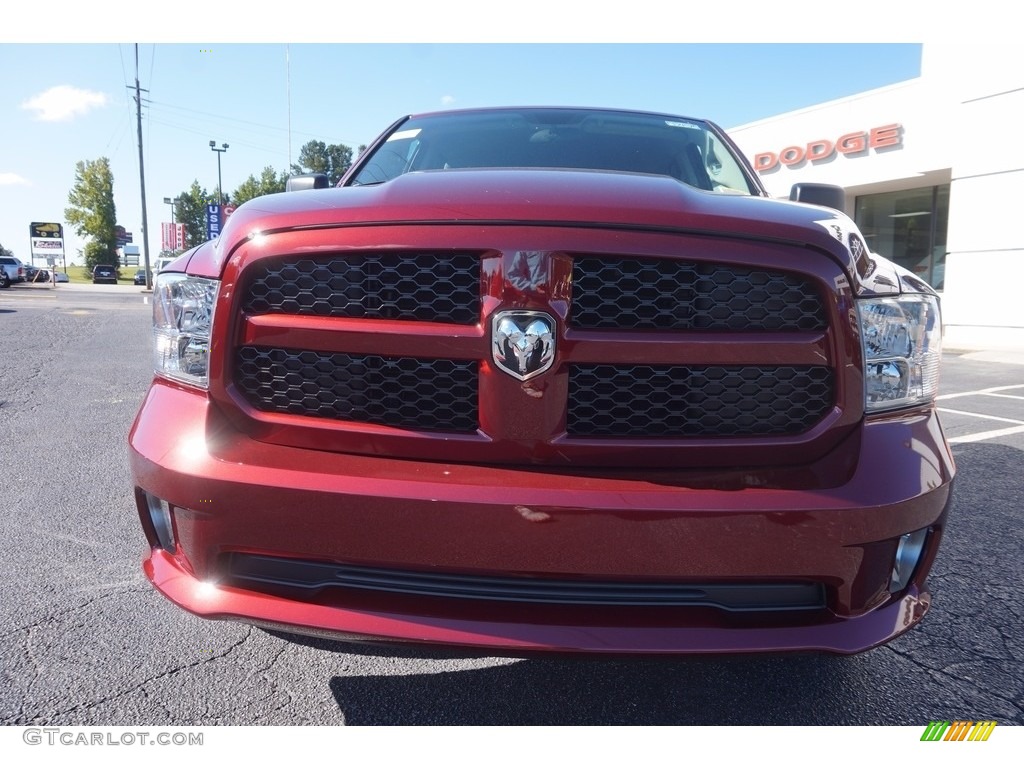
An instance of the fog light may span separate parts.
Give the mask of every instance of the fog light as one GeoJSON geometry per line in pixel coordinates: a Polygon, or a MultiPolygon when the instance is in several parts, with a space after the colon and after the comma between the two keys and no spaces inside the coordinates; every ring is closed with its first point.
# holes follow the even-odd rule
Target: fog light
{"type": "Polygon", "coordinates": [[[167,501],[156,497],[148,493],[145,493],[150,519],[157,536],[160,547],[170,553],[174,554],[175,548],[172,519],[169,505],[167,501]]]}
{"type": "Polygon", "coordinates": [[[905,534],[900,537],[894,561],[894,565],[890,582],[889,592],[895,593],[904,589],[910,581],[911,576],[921,557],[927,535],[927,529],[922,529],[914,532],[905,534]]]}

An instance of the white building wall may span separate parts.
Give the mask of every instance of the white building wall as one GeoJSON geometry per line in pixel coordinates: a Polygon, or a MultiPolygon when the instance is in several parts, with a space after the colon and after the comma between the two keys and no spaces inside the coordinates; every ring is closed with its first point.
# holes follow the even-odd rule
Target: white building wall
{"type": "Polygon", "coordinates": [[[852,216],[855,195],[908,189],[950,183],[950,203],[943,307],[948,346],[1024,346],[1024,304],[1018,295],[1024,282],[1024,229],[1017,223],[1024,214],[1024,141],[1016,127],[1024,113],[1024,68],[1019,65],[1019,53],[997,44],[981,46],[924,45],[921,78],[744,125],[727,131],[753,163],[757,153],[774,152],[822,139],[834,141],[845,133],[898,123],[902,126],[901,146],[849,155],[834,154],[826,160],[776,168],[760,175],[772,196],[786,197],[796,181],[838,184],[848,189],[848,213],[852,216]]]}
{"type": "MultiPolygon", "coordinates": [[[[734,128],[727,131],[753,163],[758,153],[769,152],[779,154],[788,147],[806,148],[807,144],[820,140],[835,141],[852,132],[866,132],[874,128],[896,124],[900,126],[900,146],[846,154],[836,151],[827,159],[788,166],[780,162],[774,169],[761,173],[762,180],[772,196],[787,197],[793,182],[812,182],[836,184],[852,189],[889,182],[892,189],[911,188],[924,185],[923,177],[927,172],[949,167],[948,150],[931,129],[941,118],[942,108],[923,95],[924,87],[918,79],[734,128]]],[[[848,202],[852,213],[853,199],[848,202]]]]}
{"type": "Polygon", "coordinates": [[[941,128],[950,141],[953,160],[948,233],[947,282],[943,298],[948,345],[1024,346],[1024,308],[1019,293],[1024,281],[1024,232],[1020,225],[1024,200],[1024,146],[1018,126],[1024,111],[1024,69],[1020,66],[1019,55],[995,46],[928,47],[922,70],[935,82],[943,82],[956,99],[955,121],[946,121],[941,128]]]}

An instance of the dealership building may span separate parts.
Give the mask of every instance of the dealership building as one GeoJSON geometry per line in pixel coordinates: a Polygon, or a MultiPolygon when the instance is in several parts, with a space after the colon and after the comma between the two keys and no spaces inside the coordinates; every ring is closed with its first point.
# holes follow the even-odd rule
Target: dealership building
{"type": "Polygon", "coordinates": [[[856,221],[871,248],[923,277],[941,292],[947,347],[1024,347],[1024,139],[1018,128],[1024,112],[1024,72],[1017,54],[1000,47],[924,45],[919,78],[733,128],[728,131],[757,170],[771,195],[785,198],[795,182],[817,182],[841,185],[847,190],[847,214],[856,221]]]}

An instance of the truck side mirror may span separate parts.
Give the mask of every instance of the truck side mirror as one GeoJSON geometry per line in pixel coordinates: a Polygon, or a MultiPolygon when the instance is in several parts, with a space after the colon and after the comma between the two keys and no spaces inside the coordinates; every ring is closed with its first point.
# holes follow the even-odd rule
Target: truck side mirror
{"type": "Polygon", "coordinates": [[[286,192],[314,189],[321,189],[328,188],[330,185],[327,175],[322,173],[311,173],[309,174],[302,174],[289,177],[286,182],[286,192]]]}
{"type": "Polygon", "coordinates": [[[814,183],[797,183],[792,186],[789,198],[792,201],[812,204],[831,208],[845,213],[846,195],[844,188],[834,185],[814,183]]]}

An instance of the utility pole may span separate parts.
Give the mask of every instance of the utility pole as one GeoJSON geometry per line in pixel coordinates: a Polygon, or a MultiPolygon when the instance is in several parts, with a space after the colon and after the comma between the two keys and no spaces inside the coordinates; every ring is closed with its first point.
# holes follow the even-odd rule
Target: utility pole
{"type": "Polygon", "coordinates": [[[150,272],[150,256],[148,234],[148,225],[144,173],[143,147],[141,113],[141,91],[138,73],[139,67],[138,44],[135,44],[135,62],[136,68],[135,85],[137,112],[137,121],[140,179],[142,211],[142,233],[146,280],[147,289],[153,289],[152,280],[150,272]]]}
{"type": "Polygon", "coordinates": [[[292,145],[291,122],[291,106],[290,83],[290,54],[289,45],[286,43],[286,80],[287,102],[287,123],[288,129],[287,133],[288,155],[288,165],[286,171],[287,174],[291,174],[291,151],[292,145]]]}

